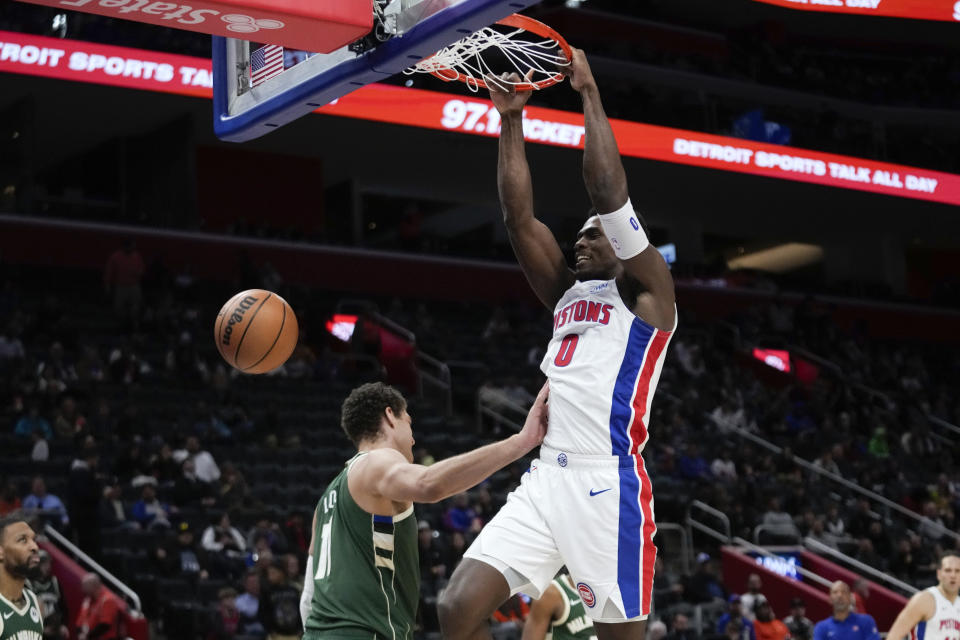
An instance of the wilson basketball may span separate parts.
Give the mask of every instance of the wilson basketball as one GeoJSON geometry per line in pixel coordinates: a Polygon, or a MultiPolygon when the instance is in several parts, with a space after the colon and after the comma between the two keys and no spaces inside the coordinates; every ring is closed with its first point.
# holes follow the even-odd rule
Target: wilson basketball
{"type": "Polygon", "coordinates": [[[282,365],[292,354],[298,339],[298,323],[293,310],[283,298],[269,291],[258,289],[252,289],[235,294],[221,309],[215,321],[215,341],[221,356],[232,366],[245,373],[254,374],[266,373],[282,365]]]}

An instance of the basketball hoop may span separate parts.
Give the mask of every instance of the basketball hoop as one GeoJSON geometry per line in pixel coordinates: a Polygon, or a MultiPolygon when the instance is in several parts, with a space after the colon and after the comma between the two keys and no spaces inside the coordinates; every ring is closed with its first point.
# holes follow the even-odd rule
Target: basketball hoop
{"type": "Polygon", "coordinates": [[[490,78],[503,89],[509,84],[517,91],[539,90],[561,82],[565,76],[558,68],[569,66],[572,55],[569,45],[561,35],[547,25],[523,15],[513,14],[442,49],[432,56],[405,70],[404,74],[429,73],[445,81],[462,81],[473,91],[488,87],[485,78],[490,78]],[[503,72],[516,72],[522,80],[513,82],[502,79],[503,72]]]}

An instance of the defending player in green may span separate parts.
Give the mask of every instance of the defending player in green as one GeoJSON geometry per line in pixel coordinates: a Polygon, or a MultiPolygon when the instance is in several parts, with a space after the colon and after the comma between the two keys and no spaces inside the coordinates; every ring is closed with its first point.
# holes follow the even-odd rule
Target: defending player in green
{"type": "Polygon", "coordinates": [[[519,434],[428,466],[413,464],[413,436],[406,401],[398,391],[381,383],[370,383],[354,389],[343,403],[341,425],[359,451],[324,491],[315,512],[301,608],[306,640],[325,638],[382,638],[396,640],[412,638],[419,588],[417,522],[413,514],[413,502],[436,502],[470,488],[501,468],[518,459],[542,442],[546,429],[547,386],[542,387],[519,434]]]}
{"type": "Polygon", "coordinates": [[[25,581],[39,565],[40,559],[34,531],[22,517],[14,515],[0,518],[0,640],[43,640],[43,623],[40,606],[35,595],[24,586],[25,581]]]}

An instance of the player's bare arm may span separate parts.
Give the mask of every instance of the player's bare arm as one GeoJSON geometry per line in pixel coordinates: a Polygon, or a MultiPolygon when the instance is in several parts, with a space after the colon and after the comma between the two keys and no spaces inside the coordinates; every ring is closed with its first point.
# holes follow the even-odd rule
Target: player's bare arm
{"type": "Polygon", "coordinates": [[[557,586],[551,583],[540,598],[531,603],[529,615],[524,623],[522,640],[544,640],[554,620],[559,619],[563,615],[564,605],[563,598],[557,586]]]}
{"type": "MultiPolygon", "coordinates": [[[[553,234],[548,227],[537,219],[534,214],[532,181],[525,151],[522,118],[523,109],[530,95],[529,91],[518,92],[510,85],[499,86],[489,81],[491,99],[501,115],[502,123],[499,145],[498,168],[498,189],[505,223],[514,252],[532,288],[542,303],[552,310],[568,287],[574,283],[574,277],[553,234]]],[[[516,74],[509,74],[513,80],[520,80],[516,74]]]]}
{"type": "Polygon", "coordinates": [[[913,628],[922,621],[926,621],[934,615],[936,608],[935,598],[929,593],[922,591],[913,595],[905,607],[896,618],[887,635],[888,640],[901,640],[905,637],[910,635],[913,628]]]}
{"type": "Polygon", "coordinates": [[[427,466],[410,463],[400,452],[390,448],[375,449],[356,462],[348,477],[351,494],[361,508],[372,513],[384,513],[384,509],[389,508],[394,512],[403,510],[400,506],[413,502],[434,503],[471,488],[501,468],[520,458],[542,443],[547,428],[547,409],[548,385],[544,384],[534,402],[521,431],[505,439],[427,466]]]}
{"type": "MultiPolygon", "coordinates": [[[[583,169],[584,182],[593,206],[600,215],[619,211],[629,200],[627,181],[615,138],[602,104],[597,85],[583,51],[574,47],[569,75],[572,88],[579,92],[582,98],[586,130],[583,169]]],[[[627,287],[635,297],[634,312],[652,325],[663,330],[672,330],[674,325],[674,285],[669,269],[656,247],[649,245],[638,254],[622,261],[627,287]]]]}

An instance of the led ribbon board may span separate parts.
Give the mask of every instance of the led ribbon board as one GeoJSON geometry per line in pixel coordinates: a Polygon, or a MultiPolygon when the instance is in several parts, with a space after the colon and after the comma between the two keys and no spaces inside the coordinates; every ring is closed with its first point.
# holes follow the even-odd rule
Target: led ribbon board
{"type": "MultiPolygon", "coordinates": [[[[622,155],[809,183],[960,205],[960,176],[906,166],[620,120],[611,121],[622,155]]],[[[207,59],[0,31],[0,71],[209,98],[212,94],[211,61],[207,59]]],[[[318,109],[316,113],[492,137],[499,135],[500,116],[489,100],[372,83],[318,109]]],[[[583,114],[528,106],[524,113],[524,136],[530,142],[577,149],[583,147],[583,114]]]]}
{"type": "Polygon", "coordinates": [[[779,6],[802,10],[906,18],[941,21],[960,21],[960,0],[753,0],[779,6]]]}

